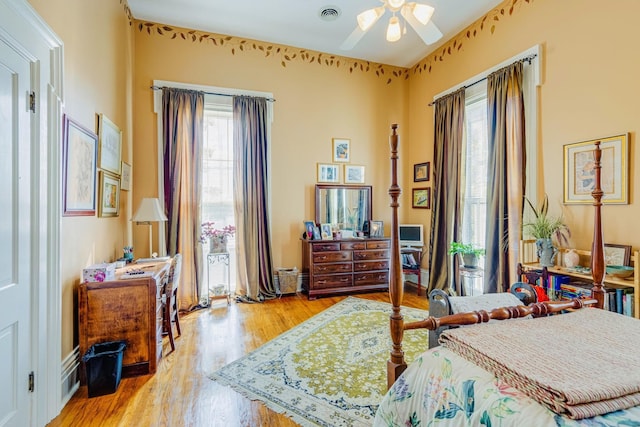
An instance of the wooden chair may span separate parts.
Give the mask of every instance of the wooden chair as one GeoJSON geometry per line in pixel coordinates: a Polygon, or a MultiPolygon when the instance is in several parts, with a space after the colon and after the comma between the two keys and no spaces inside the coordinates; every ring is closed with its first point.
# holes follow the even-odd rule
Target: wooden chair
{"type": "Polygon", "coordinates": [[[176,323],[177,335],[181,335],[178,310],[178,291],[180,279],[182,259],[181,254],[177,254],[173,257],[170,270],[168,276],[167,284],[165,286],[164,296],[163,325],[163,334],[168,335],[172,351],[175,350],[174,338],[172,324],[176,323]]]}

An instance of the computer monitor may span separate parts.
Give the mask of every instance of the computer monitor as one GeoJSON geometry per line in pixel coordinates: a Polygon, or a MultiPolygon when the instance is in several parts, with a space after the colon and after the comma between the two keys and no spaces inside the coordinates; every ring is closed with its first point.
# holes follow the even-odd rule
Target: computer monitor
{"type": "Polygon", "coordinates": [[[423,231],[423,224],[399,224],[399,242],[401,246],[421,247],[424,246],[423,231]]]}

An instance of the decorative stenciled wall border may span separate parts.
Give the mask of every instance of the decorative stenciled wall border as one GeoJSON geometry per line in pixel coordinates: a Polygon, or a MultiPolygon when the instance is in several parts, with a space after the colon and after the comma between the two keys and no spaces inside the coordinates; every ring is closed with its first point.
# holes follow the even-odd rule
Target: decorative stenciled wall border
{"type": "Polygon", "coordinates": [[[243,52],[254,51],[262,53],[265,58],[269,57],[278,59],[283,68],[294,61],[309,63],[315,63],[325,66],[348,69],[349,73],[360,72],[368,73],[372,72],[378,77],[387,79],[385,83],[389,84],[398,78],[409,79],[409,69],[387,65],[314,51],[230,36],[172,27],[167,25],[149,22],[135,21],[138,31],[150,35],[158,35],[198,43],[206,44],[213,47],[229,49],[234,56],[243,52]]]}
{"type": "Polygon", "coordinates": [[[265,56],[280,60],[282,67],[294,61],[319,64],[319,65],[346,69],[351,73],[357,71],[367,73],[373,72],[378,78],[386,78],[387,85],[398,79],[408,79],[410,73],[416,74],[431,73],[433,66],[437,63],[441,63],[462,49],[465,42],[474,38],[487,29],[493,34],[498,23],[503,19],[514,14],[515,10],[525,4],[531,4],[535,0],[510,0],[493,9],[450,40],[435,52],[429,55],[410,69],[382,64],[324,53],[230,36],[172,27],[167,25],[149,22],[138,21],[133,18],[126,0],[120,0],[131,25],[136,24],[139,32],[150,35],[155,34],[173,39],[179,38],[194,43],[204,43],[214,47],[230,49],[232,54],[251,51],[259,51],[265,56]]]}
{"type": "Polygon", "coordinates": [[[436,51],[425,58],[412,67],[412,74],[431,73],[432,69],[435,64],[444,62],[446,59],[462,49],[465,41],[470,40],[478,36],[482,32],[488,29],[493,35],[499,22],[509,16],[512,16],[515,10],[521,7],[524,3],[531,4],[535,0],[509,0],[490,11],[454,37],[436,51]]]}

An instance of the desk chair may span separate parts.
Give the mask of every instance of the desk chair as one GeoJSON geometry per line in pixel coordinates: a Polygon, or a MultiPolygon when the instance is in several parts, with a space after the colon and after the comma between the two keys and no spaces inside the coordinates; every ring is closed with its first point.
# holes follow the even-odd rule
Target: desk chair
{"type": "Polygon", "coordinates": [[[163,333],[168,335],[172,351],[175,350],[174,338],[173,334],[172,323],[176,323],[177,335],[180,336],[181,332],[179,321],[178,306],[178,291],[180,280],[182,260],[181,254],[176,254],[173,258],[168,276],[168,280],[165,286],[164,296],[163,325],[163,333]]]}

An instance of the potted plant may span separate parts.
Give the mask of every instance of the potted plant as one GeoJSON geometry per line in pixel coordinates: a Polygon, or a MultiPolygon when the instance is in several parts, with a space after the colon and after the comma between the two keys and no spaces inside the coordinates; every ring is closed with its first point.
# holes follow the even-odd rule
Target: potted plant
{"type": "Polygon", "coordinates": [[[540,265],[549,267],[554,265],[554,258],[557,253],[557,249],[553,244],[553,238],[561,245],[566,246],[569,244],[570,231],[568,227],[561,216],[550,216],[548,213],[548,199],[546,195],[539,209],[535,208],[529,199],[525,198],[533,214],[533,219],[523,225],[524,230],[532,237],[536,239],[537,254],[539,259],[540,265]]]}
{"type": "Polygon", "coordinates": [[[476,268],[478,263],[478,257],[484,255],[485,251],[484,249],[474,247],[474,245],[470,243],[462,243],[453,241],[455,242],[451,242],[449,253],[453,255],[460,254],[463,264],[464,268],[476,268]]]}
{"type": "Polygon", "coordinates": [[[199,240],[203,243],[209,242],[211,253],[218,253],[227,252],[227,244],[228,238],[233,236],[236,230],[234,226],[230,225],[225,226],[222,228],[218,228],[214,227],[214,222],[210,221],[201,223],[202,232],[199,240]]]}

